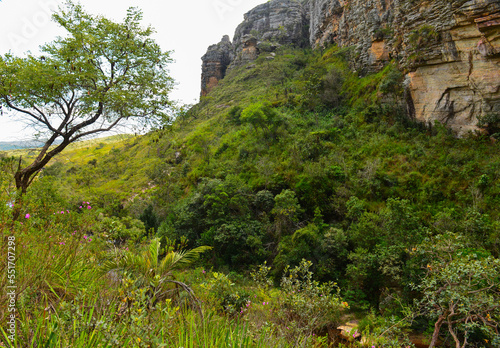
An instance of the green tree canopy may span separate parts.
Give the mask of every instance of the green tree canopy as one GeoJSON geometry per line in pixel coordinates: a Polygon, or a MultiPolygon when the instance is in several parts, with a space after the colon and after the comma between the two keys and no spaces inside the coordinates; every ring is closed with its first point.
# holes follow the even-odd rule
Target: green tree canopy
{"type": "Polygon", "coordinates": [[[421,283],[413,287],[422,292],[422,299],[418,302],[421,312],[434,320],[434,332],[429,347],[435,347],[442,326],[447,326],[449,332],[455,343],[456,348],[468,347],[472,333],[479,332],[483,335],[485,342],[491,341],[494,347],[500,343],[500,259],[494,258],[485,251],[468,247],[462,236],[448,232],[423,242],[414,252],[425,266],[426,274],[421,283]]]}
{"type": "Polygon", "coordinates": [[[165,67],[171,61],[170,52],[163,52],[158,44],[150,38],[154,31],[151,27],[141,27],[142,12],[136,8],[130,8],[123,22],[116,23],[101,16],[88,15],[81,6],[68,1],[52,18],[67,31],[67,35],[41,47],[41,56],[16,57],[10,54],[0,56],[0,104],[12,111],[25,116],[36,130],[48,138],[35,160],[22,169],[21,162],[15,176],[17,189],[24,193],[37,173],[56,155],[72,143],[86,136],[109,130],[129,119],[137,119],[146,124],[158,124],[166,121],[171,104],[168,95],[173,86],[173,81],[165,67]]]}

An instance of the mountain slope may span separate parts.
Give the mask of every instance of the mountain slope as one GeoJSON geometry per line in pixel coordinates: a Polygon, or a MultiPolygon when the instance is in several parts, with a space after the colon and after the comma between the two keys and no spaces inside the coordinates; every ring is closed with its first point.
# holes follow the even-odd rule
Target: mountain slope
{"type": "Polygon", "coordinates": [[[271,0],[249,11],[237,29],[232,43],[227,36],[219,44],[211,46],[203,58],[202,95],[206,95],[233,67],[253,61],[261,54],[267,55],[282,45],[293,43],[298,47],[322,48],[333,43],[341,47],[350,47],[352,51],[348,59],[349,65],[361,74],[380,71],[392,60],[405,76],[405,102],[408,114],[424,123],[439,121],[452,129],[459,136],[466,136],[468,132],[484,128],[486,123],[499,123],[500,101],[500,71],[498,67],[500,56],[500,5],[497,0],[390,0],[309,0],[271,0]]]}
{"type": "Polygon", "coordinates": [[[442,125],[426,128],[405,116],[402,76],[392,64],[381,71],[361,78],[349,70],[345,57],[350,51],[334,47],[322,52],[283,47],[273,56],[262,56],[252,63],[233,69],[200,103],[178,118],[170,128],[109,146],[100,156],[94,147],[85,148],[69,162],[63,161],[44,172],[46,179],[55,178],[70,201],[91,200],[110,214],[140,216],[151,203],[154,208],[149,214],[162,221],[157,234],[170,239],[188,239],[190,245],[210,245],[214,247],[212,263],[238,269],[267,260],[275,265],[278,273],[287,264],[297,264],[303,258],[313,261],[317,277],[338,281],[350,301],[359,305],[378,305],[383,300],[383,288],[407,289],[412,273],[408,271],[408,251],[428,236],[449,231],[463,234],[477,246],[499,256],[500,157],[498,144],[485,136],[457,139],[442,125]]]}

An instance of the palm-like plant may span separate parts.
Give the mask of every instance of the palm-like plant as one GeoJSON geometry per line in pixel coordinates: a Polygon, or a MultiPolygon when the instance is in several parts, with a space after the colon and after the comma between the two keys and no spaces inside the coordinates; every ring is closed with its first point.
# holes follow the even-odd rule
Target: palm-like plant
{"type": "Polygon", "coordinates": [[[179,286],[189,294],[193,300],[198,301],[190,287],[185,283],[175,280],[172,273],[174,269],[187,265],[197,260],[202,253],[212,248],[204,245],[190,250],[180,251],[174,251],[168,247],[166,255],[161,261],[160,258],[161,244],[159,239],[155,237],[150,243],[148,248],[140,254],[135,254],[128,251],[121,255],[117,255],[111,260],[104,263],[102,267],[103,275],[113,271],[118,272],[127,272],[134,276],[139,286],[148,287],[153,302],[160,300],[166,296],[167,292],[166,284],[174,284],[179,286]]]}

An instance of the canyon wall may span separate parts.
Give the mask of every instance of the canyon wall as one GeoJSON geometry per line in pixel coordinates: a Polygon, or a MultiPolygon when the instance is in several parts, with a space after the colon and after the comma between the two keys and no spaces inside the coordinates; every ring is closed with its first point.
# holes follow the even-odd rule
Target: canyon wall
{"type": "Polygon", "coordinates": [[[477,129],[478,119],[487,115],[500,114],[500,0],[292,0],[271,0],[247,13],[242,24],[237,28],[230,54],[210,54],[212,48],[203,59],[203,80],[206,87],[202,89],[204,95],[224,76],[225,69],[254,60],[263,52],[271,51],[283,44],[293,44],[300,47],[325,47],[334,43],[342,47],[353,47],[351,67],[361,75],[379,70],[390,61],[395,61],[406,76],[405,86],[408,90],[410,116],[420,121],[432,123],[438,121],[446,124],[460,136],[477,129]],[[218,65],[226,67],[218,70],[210,68],[218,65]],[[230,63],[226,62],[229,55],[230,63]]]}

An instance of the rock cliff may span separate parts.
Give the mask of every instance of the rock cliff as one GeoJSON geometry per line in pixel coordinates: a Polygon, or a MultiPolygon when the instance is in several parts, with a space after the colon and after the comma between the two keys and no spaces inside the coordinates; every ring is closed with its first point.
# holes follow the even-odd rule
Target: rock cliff
{"type": "Polygon", "coordinates": [[[409,100],[412,116],[421,121],[433,123],[439,121],[448,125],[460,135],[475,129],[479,118],[489,114],[500,112],[500,0],[494,0],[321,0],[311,0],[311,19],[310,42],[313,47],[336,43],[340,46],[353,46],[355,50],[353,67],[361,72],[379,70],[388,60],[395,59],[407,74],[406,83],[411,96],[409,100]]]}
{"type": "Polygon", "coordinates": [[[230,38],[226,34],[218,44],[209,47],[206,54],[202,58],[203,63],[202,70],[201,95],[205,97],[216,84],[225,76],[227,68],[234,59],[234,52],[232,43],[230,42],[230,38]]]}
{"type": "Polygon", "coordinates": [[[244,15],[244,20],[237,28],[231,45],[228,38],[216,45],[210,46],[207,52],[202,58],[202,84],[201,95],[205,96],[225,75],[226,69],[231,65],[241,65],[253,61],[263,52],[271,52],[281,45],[286,44],[292,44],[301,47],[309,47],[309,0],[273,0],[256,7],[244,15]],[[231,58],[228,63],[227,57],[231,58]]]}
{"type": "Polygon", "coordinates": [[[361,74],[380,70],[388,61],[395,60],[406,74],[406,86],[411,97],[407,100],[412,117],[423,122],[439,121],[448,125],[460,135],[477,128],[478,119],[484,116],[500,113],[500,0],[271,0],[247,13],[243,23],[237,28],[232,45],[226,40],[223,54],[212,46],[203,58],[202,96],[207,93],[223,77],[226,69],[233,65],[243,64],[255,59],[263,52],[271,51],[282,44],[292,44],[303,47],[308,45],[314,48],[325,46],[335,43],[341,47],[350,46],[353,50],[351,66],[361,74]]]}
{"type": "Polygon", "coordinates": [[[308,34],[309,32],[309,14],[307,1],[287,0],[274,0],[261,5],[248,12],[244,17],[244,21],[237,28],[233,39],[236,55],[235,64],[245,63],[256,58],[261,51],[271,51],[283,44],[292,44],[301,47],[309,46],[308,34]]]}

